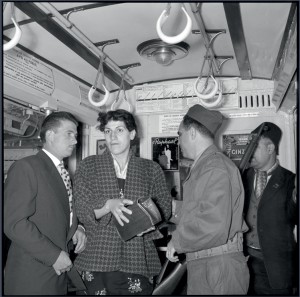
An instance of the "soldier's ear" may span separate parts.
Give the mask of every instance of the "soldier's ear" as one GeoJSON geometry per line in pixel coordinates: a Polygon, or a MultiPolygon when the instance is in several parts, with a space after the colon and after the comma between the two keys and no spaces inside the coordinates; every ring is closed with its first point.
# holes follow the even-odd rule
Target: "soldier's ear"
{"type": "Polygon", "coordinates": [[[191,137],[193,140],[196,136],[196,130],[192,125],[189,130],[189,132],[191,136],[191,137]]]}

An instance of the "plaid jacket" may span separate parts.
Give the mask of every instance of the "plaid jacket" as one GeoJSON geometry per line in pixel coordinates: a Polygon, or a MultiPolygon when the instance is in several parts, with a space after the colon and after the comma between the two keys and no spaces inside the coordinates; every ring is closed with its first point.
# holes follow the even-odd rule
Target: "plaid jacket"
{"type": "MultiPolygon", "coordinates": [[[[115,271],[117,270],[144,275],[148,277],[158,274],[161,267],[160,261],[153,240],[162,237],[161,233],[157,230],[148,233],[140,237],[136,237],[124,243],[120,238],[112,222],[112,214],[110,213],[97,220],[94,215],[94,209],[102,208],[108,199],[119,199],[119,188],[111,154],[106,150],[102,155],[92,156],[86,158],[80,163],[75,175],[74,190],[74,198],[76,210],[79,219],[86,229],[87,241],[86,249],[76,257],[75,264],[79,271],[115,271]]],[[[133,200],[143,197],[147,198],[152,197],[159,209],[164,220],[168,220],[171,213],[171,197],[168,190],[163,172],[159,165],[153,161],[136,157],[132,155],[129,161],[124,193],[125,198],[133,200]]]]}

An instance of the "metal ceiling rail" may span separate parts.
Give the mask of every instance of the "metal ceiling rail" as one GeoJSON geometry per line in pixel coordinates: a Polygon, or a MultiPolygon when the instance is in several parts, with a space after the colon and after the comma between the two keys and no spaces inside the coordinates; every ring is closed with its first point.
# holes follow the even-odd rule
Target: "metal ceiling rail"
{"type": "Polygon", "coordinates": [[[252,75],[250,63],[244,34],[240,8],[240,4],[238,3],[224,2],[223,5],[232,42],[237,62],[240,72],[241,79],[245,80],[252,79],[252,75]]]}
{"type": "MultiPolygon", "coordinates": [[[[42,27],[54,36],[68,47],[96,69],[98,69],[99,63],[99,56],[95,55],[92,51],[80,42],[67,31],[56,22],[48,15],[42,10],[31,2],[15,2],[15,6],[28,16],[33,19],[42,27]]],[[[121,76],[105,64],[104,65],[104,70],[107,78],[109,79],[117,85],[120,85],[121,81],[121,76]]],[[[132,85],[125,81],[126,89],[132,88],[132,85]]]]}
{"type": "MultiPolygon", "coordinates": [[[[98,56],[101,56],[101,58],[105,59],[105,63],[109,65],[113,70],[122,76],[123,74],[124,76],[124,71],[120,69],[118,65],[106,54],[103,53],[99,48],[95,46],[93,42],[84,35],[76,26],[76,25],[71,22],[65,17],[56,10],[56,9],[51,3],[47,2],[35,2],[36,5],[40,5],[47,10],[56,18],[65,25],[65,26],[67,30],[72,32],[77,37],[90,49],[94,51],[98,56]]],[[[125,75],[124,79],[130,82],[131,83],[133,83],[133,79],[129,76],[125,75]]]]}
{"type": "Polygon", "coordinates": [[[203,3],[199,3],[191,2],[190,4],[189,2],[192,11],[194,15],[196,21],[198,25],[198,27],[203,37],[204,43],[207,49],[209,46],[208,52],[208,56],[209,54],[212,58],[212,61],[214,66],[217,73],[219,73],[219,66],[217,61],[215,57],[215,54],[212,48],[212,45],[210,45],[210,39],[207,34],[205,26],[201,16],[200,7],[202,4],[203,3]]]}
{"type": "MultiPolygon", "coordinates": [[[[99,3],[96,3],[84,5],[79,6],[61,10],[59,10],[60,14],[64,15],[75,10],[78,10],[83,11],[96,8],[113,5],[125,3],[123,2],[103,2],[99,3]]],[[[31,19],[27,19],[27,20],[20,21],[17,23],[21,26],[30,23],[35,22],[35,21],[31,19]]],[[[3,26],[3,31],[13,28],[14,28],[14,25],[12,24],[8,24],[10,25],[3,26]]],[[[4,5],[8,3],[9,2],[3,2],[5,3],[4,5]]],[[[49,16],[52,16],[52,14],[49,14],[49,16]]]]}

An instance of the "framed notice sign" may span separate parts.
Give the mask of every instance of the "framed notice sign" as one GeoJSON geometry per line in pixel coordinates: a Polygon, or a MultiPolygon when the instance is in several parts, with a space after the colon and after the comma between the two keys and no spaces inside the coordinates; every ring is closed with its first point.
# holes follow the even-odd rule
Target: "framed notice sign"
{"type": "Polygon", "coordinates": [[[178,141],[178,137],[154,137],[151,139],[152,145],[152,160],[153,160],[160,164],[161,168],[165,170],[179,170],[178,141]]]}
{"type": "Polygon", "coordinates": [[[97,140],[96,149],[96,153],[97,155],[101,155],[107,148],[106,144],[105,139],[100,139],[102,140],[97,140]]]}
{"type": "Polygon", "coordinates": [[[228,135],[223,135],[223,152],[238,166],[244,154],[248,144],[250,143],[251,139],[251,134],[226,134],[228,135]]]}

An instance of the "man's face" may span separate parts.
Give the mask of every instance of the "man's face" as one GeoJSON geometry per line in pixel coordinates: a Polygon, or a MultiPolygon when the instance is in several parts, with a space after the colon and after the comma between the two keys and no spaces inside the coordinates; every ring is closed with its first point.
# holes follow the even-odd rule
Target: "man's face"
{"type": "Polygon", "coordinates": [[[47,149],[55,156],[59,159],[62,160],[63,158],[71,156],[72,152],[75,147],[77,142],[76,137],[77,139],[77,126],[72,121],[66,120],[61,120],[60,123],[61,123],[59,127],[50,131],[50,136],[47,142],[47,149]]]}
{"type": "Polygon", "coordinates": [[[264,171],[269,169],[269,165],[271,160],[271,156],[270,145],[272,145],[268,139],[261,138],[258,143],[258,145],[251,159],[250,164],[254,169],[262,170],[264,171]]]}
{"type": "Polygon", "coordinates": [[[181,123],[178,130],[179,142],[180,148],[184,157],[187,158],[192,159],[190,151],[191,145],[190,138],[190,134],[188,129],[187,131],[184,127],[182,121],[181,123]]]}

